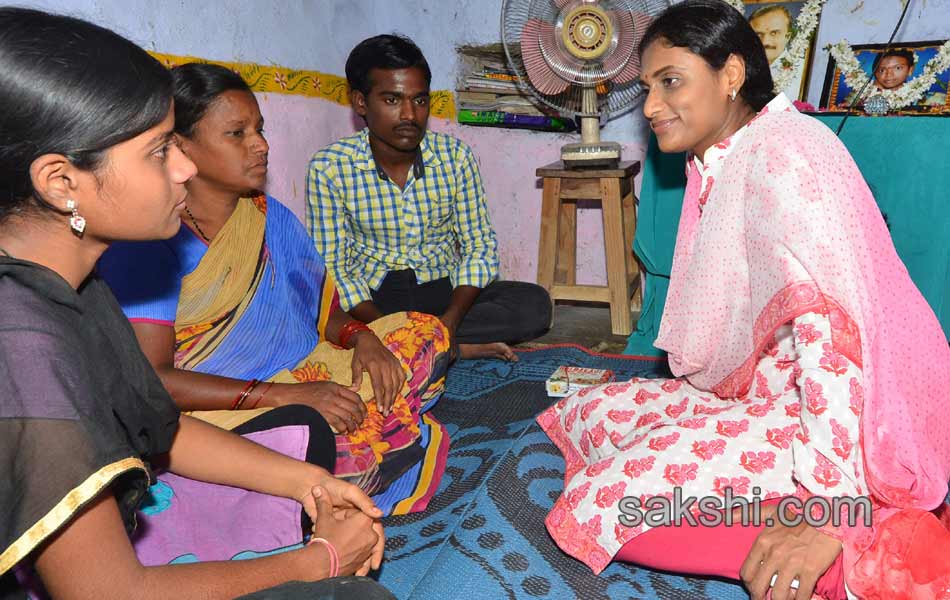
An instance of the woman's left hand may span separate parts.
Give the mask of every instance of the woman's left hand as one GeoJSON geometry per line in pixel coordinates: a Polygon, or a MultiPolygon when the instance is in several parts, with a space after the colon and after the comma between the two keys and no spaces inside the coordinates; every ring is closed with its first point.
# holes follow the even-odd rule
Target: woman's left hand
{"type": "Polygon", "coordinates": [[[821,532],[803,520],[799,525],[790,527],[782,524],[776,515],[768,514],[776,510],[775,506],[762,508],[762,520],[771,517],[775,524],[766,527],[758,536],[740,570],[740,575],[752,600],[763,600],[770,589],[772,600],[811,599],[818,580],[833,563],[842,549],[841,542],[821,532]],[[799,586],[797,590],[790,588],[794,579],[798,580],[799,586]],[[773,575],[777,576],[774,584],[770,586],[773,575]]]}
{"type": "Polygon", "coordinates": [[[390,412],[396,397],[401,391],[406,382],[406,375],[400,362],[382,343],[373,332],[358,332],[354,337],[355,343],[352,364],[352,382],[353,389],[358,389],[362,382],[363,370],[368,371],[372,382],[374,397],[377,407],[381,414],[388,416],[390,412]]]}
{"type": "Polygon", "coordinates": [[[370,569],[378,569],[382,561],[385,541],[384,530],[379,520],[383,515],[382,511],[376,506],[370,497],[357,486],[339,479],[321,469],[322,473],[302,487],[296,498],[306,511],[312,522],[317,523],[317,505],[313,493],[314,487],[321,486],[326,492],[334,510],[334,516],[340,518],[355,511],[361,512],[373,520],[373,529],[378,534],[379,538],[368,562],[358,574],[365,574],[370,569]]]}

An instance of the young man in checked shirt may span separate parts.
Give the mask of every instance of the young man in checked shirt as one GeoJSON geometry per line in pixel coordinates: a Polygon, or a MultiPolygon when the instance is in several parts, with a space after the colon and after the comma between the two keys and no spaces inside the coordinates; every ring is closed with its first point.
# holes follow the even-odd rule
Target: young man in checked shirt
{"type": "Polygon", "coordinates": [[[471,149],[456,138],[427,130],[431,71],[419,48],[408,38],[383,34],[363,41],[354,48],[345,64],[353,109],[366,120],[366,128],[317,152],[310,163],[307,181],[307,226],[318,250],[324,256],[338,287],[343,308],[365,323],[394,312],[409,310],[438,315],[452,335],[462,357],[490,357],[517,360],[509,345],[535,338],[548,328],[551,318],[551,299],[544,289],[531,283],[498,281],[497,241],[490,224],[482,181],[471,149]]]}

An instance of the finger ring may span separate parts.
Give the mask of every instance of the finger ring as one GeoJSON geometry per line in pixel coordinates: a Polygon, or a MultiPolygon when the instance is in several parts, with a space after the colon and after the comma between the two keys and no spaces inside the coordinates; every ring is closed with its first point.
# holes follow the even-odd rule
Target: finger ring
{"type": "MultiPolygon", "coordinates": [[[[800,586],[799,578],[794,578],[790,584],[790,588],[793,589],[798,590],[800,586]]],[[[774,587],[777,580],[778,574],[773,574],[773,575],[770,581],[769,587],[774,587]]]]}

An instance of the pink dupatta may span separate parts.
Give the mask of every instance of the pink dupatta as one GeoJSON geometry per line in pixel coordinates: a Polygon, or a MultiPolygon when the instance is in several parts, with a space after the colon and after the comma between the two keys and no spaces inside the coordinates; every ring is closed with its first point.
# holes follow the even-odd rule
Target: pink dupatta
{"type": "MultiPolygon", "coordinates": [[[[871,532],[861,528],[845,529],[845,572],[856,579],[882,538],[888,519],[905,508],[932,511],[944,501],[950,476],[950,418],[942,401],[950,394],[950,348],[935,315],[910,278],[895,250],[875,200],[848,151],[824,124],[798,113],[783,95],[778,96],[746,127],[726,158],[714,183],[700,196],[700,176],[692,168],[679,226],[669,292],[656,346],[669,352],[672,373],[722,397],[736,397],[748,390],[761,352],[779,327],[810,311],[829,315],[835,348],[862,368],[864,396],[860,437],[865,459],[866,479],[878,509],[871,532]]],[[[933,572],[926,583],[950,582],[950,556],[938,557],[947,567],[933,572]]],[[[864,597],[873,597],[874,582],[847,580],[853,592],[867,587],[864,597]]]]}

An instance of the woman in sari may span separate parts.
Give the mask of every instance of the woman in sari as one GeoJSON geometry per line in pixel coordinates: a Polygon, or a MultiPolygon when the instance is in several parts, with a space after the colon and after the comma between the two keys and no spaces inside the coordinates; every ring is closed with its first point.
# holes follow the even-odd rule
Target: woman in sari
{"type": "Polygon", "coordinates": [[[656,345],[668,352],[675,379],[636,380],[593,388],[557,403],[538,418],[566,458],[566,488],[545,521],[558,545],[598,573],[615,559],[683,573],[742,579],[753,599],[824,598],[938,598],[950,589],[950,535],[941,520],[950,472],[950,437],[943,403],[932,401],[950,389],[950,349],[936,319],[897,256],[872,195],[846,149],[822,123],[799,114],[784,95],[775,96],[762,44],[739,12],[720,0],[687,0],[666,10],[649,27],[640,46],[647,95],[643,110],[663,152],[690,152],[687,187],[677,238],[669,294],[656,345]],[[757,502],[760,522],[722,526],[729,496],[757,502]],[[665,500],[678,498],[688,518],[670,527],[665,500]],[[838,502],[843,514],[834,514],[833,499],[862,500],[863,515],[838,502]],[[650,508],[660,509],[658,520],[644,519],[650,508]],[[800,520],[802,507],[817,507],[800,520]]]}
{"type": "Polygon", "coordinates": [[[365,325],[341,311],[334,285],[303,226],[283,204],[258,192],[266,184],[268,145],[263,134],[263,119],[254,95],[240,76],[220,66],[194,63],[172,69],[175,86],[176,132],[183,152],[197,164],[198,174],[189,182],[183,225],[176,237],[160,242],[116,244],[103,258],[99,269],[119,300],[145,352],[178,406],[196,417],[231,430],[280,406],[299,404],[315,408],[336,431],[335,475],[359,484],[387,514],[423,510],[438,486],[449,442],[443,426],[425,412],[441,396],[448,359],[449,337],[437,318],[417,313],[398,313],[365,325]]]}
{"type": "MultiPolygon", "coordinates": [[[[0,306],[0,377],[4,383],[0,411],[0,598],[24,598],[30,592],[59,599],[114,598],[316,598],[393,598],[372,580],[335,575],[364,574],[380,565],[383,545],[380,511],[364,492],[313,464],[296,460],[179,412],[139,348],[134,335],[105,283],[94,274],[95,263],[111,241],[169,238],[179,229],[186,183],[196,169],[173,142],[172,78],[160,63],[125,38],[81,20],[25,9],[0,7],[0,306]],[[135,555],[129,534],[141,529],[140,507],[155,470],[160,467],[177,476],[228,489],[241,489],[282,501],[297,546],[283,553],[244,561],[152,566],[135,555]],[[299,514],[303,506],[314,523],[314,538],[304,547],[299,514]]],[[[214,515],[194,514],[197,522],[214,515]]]]}

